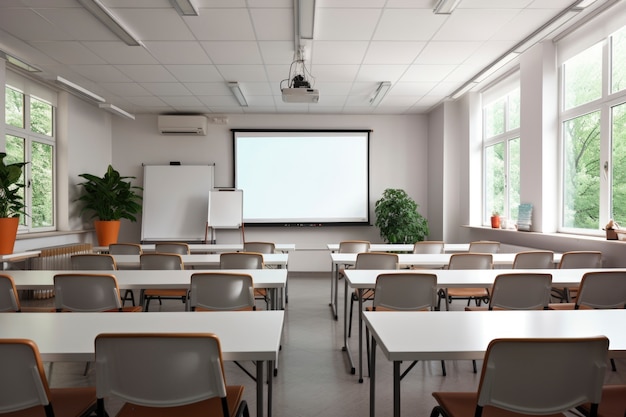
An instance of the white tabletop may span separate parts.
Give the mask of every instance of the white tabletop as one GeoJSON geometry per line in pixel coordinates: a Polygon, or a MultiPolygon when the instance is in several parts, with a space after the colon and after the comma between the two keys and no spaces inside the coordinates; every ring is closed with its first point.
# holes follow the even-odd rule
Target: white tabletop
{"type": "MultiPolygon", "coordinates": [[[[412,252],[414,245],[412,244],[401,244],[379,243],[371,243],[370,246],[370,251],[375,252],[412,252]]],[[[464,243],[456,244],[444,243],[444,252],[467,252],[469,249],[469,243],[464,243]]],[[[332,252],[337,252],[339,249],[339,243],[331,243],[327,244],[327,248],[332,252]]]]}
{"type": "MultiPolygon", "coordinates": [[[[218,267],[220,263],[220,254],[192,254],[188,255],[181,255],[183,262],[185,266],[210,267],[218,267]]],[[[119,268],[135,268],[140,266],[140,255],[113,255],[115,259],[116,263],[119,268]]],[[[265,265],[271,265],[285,268],[288,263],[288,253],[275,253],[273,254],[263,254],[264,261],[265,265]]]]}
{"type": "Polygon", "coordinates": [[[284,288],[287,281],[287,269],[248,269],[244,270],[170,270],[164,271],[130,270],[103,271],[47,270],[16,270],[8,271],[8,275],[12,276],[18,290],[33,289],[53,289],[53,276],[61,273],[100,273],[111,274],[115,276],[121,289],[158,289],[179,288],[189,286],[191,277],[193,273],[212,272],[244,273],[252,276],[255,288],[284,288]]]}
{"type": "MultiPolygon", "coordinates": [[[[447,265],[452,254],[448,253],[440,254],[407,254],[402,253],[398,254],[400,266],[412,266],[431,267],[435,268],[447,265]]],[[[353,253],[331,253],[330,255],[333,263],[336,265],[352,265],[356,263],[357,254],[353,253]]],[[[493,256],[493,265],[512,265],[515,258],[516,253],[495,253],[493,256]]],[[[561,254],[554,254],[554,261],[556,265],[560,260],[561,254]]]]}
{"type": "MultiPolygon", "coordinates": [[[[243,243],[223,244],[204,244],[202,243],[196,244],[191,243],[189,247],[191,253],[229,252],[243,251],[243,243]]],[[[275,243],[275,250],[279,252],[288,252],[295,251],[295,244],[285,243],[275,243]]],[[[155,250],[155,244],[141,244],[141,247],[144,252],[150,252],[155,250]]],[[[96,246],[92,249],[96,252],[108,252],[108,246],[96,246]]]]}

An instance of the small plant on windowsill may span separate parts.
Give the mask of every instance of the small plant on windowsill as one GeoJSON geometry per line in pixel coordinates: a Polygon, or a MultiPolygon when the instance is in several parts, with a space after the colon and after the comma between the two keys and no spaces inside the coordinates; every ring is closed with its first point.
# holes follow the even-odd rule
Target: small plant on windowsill
{"type": "Polygon", "coordinates": [[[500,228],[500,215],[498,211],[493,211],[491,217],[491,227],[494,228],[500,228]]]}

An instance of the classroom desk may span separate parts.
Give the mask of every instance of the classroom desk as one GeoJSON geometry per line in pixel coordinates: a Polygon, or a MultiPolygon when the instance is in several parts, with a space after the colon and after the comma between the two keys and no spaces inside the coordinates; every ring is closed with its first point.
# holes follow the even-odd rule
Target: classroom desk
{"type": "MultiPolygon", "coordinates": [[[[211,253],[232,252],[243,251],[243,243],[236,243],[234,244],[189,244],[190,253],[211,253]]],[[[295,251],[295,244],[281,243],[276,243],[275,248],[277,252],[286,253],[293,251],[295,251]]],[[[141,247],[144,252],[154,252],[155,248],[155,244],[141,244],[141,247]]],[[[102,253],[108,252],[108,246],[95,246],[92,251],[102,253]]]]}
{"type": "MultiPolygon", "coordinates": [[[[220,254],[192,254],[188,255],[181,255],[184,265],[186,266],[210,268],[217,268],[220,264],[220,254]]],[[[272,254],[263,254],[264,262],[266,266],[274,266],[280,268],[287,268],[288,262],[288,254],[284,253],[276,253],[272,254]]],[[[120,268],[138,268],[140,265],[140,255],[113,255],[117,265],[120,268]]]]}
{"type": "MultiPolygon", "coordinates": [[[[437,275],[437,288],[463,287],[461,288],[474,287],[479,288],[492,286],[497,275],[505,273],[547,273],[552,275],[552,284],[560,288],[577,288],[585,273],[595,271],[618,270],[622,271],[625,269],[614,269],[602,268],[600,269],[492,269],[468,270],[445,270],[441,269],[431,270],[363,270],[349,269],[345,271],[344,314],[344,347],[341,349],[347,352],[350,364],[353,363],[347,340],[348,328],[348,299],[350,294],[349,287],[357,290],[359,302],[358,306],[359,316],[358,332],[359,342],[359,382],[363,382],[362,345],[362,321],[363,305],[362,294],[364,290],[375,288],[377,275],[384,273],[431,273],[437,275]]],[[[353,364],[350,373],[356,373],[353,364]]]]}
{"type": "Polygon", "coordinates": [[[284,319],[284,311],[257,311],[253,312],[220,312],[202,313],[180,312],[157,312],[148,314],[116,313],[46,313],[0,314],[0,338],[24,338],[33,340],[37,345],[44,361],[94,361],[94,340],[97,335],[103,333],[215,333],[220,339],[223,359],[230,361],[256,361],[256,382],[257,416],[264,416],[264,386],[267,382],[267,416],[271,417],[272,407],[272,378],[264,378],[264,364],[267,363],[268,376],[278,355],[284,319]]]}
{"type": "Polygon", "coordinates": [[[622,309],[608,310],[534,311],[418,312],[367,312],[363,314],[366,325],[373,336],[370,370],[370,417],[375,417],[376,355],[377,344],[387,359],[393,362],[393,417],[400,417],[400,365],[402,361],[427,360],[471,360],[482,359],[490,341],[496,338],[528,338],[589,337],[604,335],[609,338],[611,355],[617,357],[626,357],[626,334],[623,330],[623,324],[626,319],[626,310],[622,309]]]}
{"type": "Polygon", "coordinates": [[[26,266],[27,270],[29,267],[29,263],[32,258],[40,257],[41,251],[38,250],[33,251],[15,252],[10,254],[0,255],[0,261],[2,264],[2,270],[7,270],[6,266],[8,263],[25,261],[27,265],[26,266]]]}
{"type": "MultiPolygon", "coordinates": [[[[449,262],[450,257],[453,253],[435,254],[424,254],[398,253],[400,267],[418,266],[424,268],[440,268],[446,266],[449,262]]],[[[356,262],[357,253],[331,253],[332,270],[331,277],[331,307],[335,320],[338,320],[338,314],[337,310],[338,302],[338,292],[339,268],[343,265],[354,265],[356,262]]],[[[513,263],[516,253],[497,253],[493,255],[493,262],[494,266],[503,266],[510,267],[513,263]]],[[[562,254],[554,253],[554,262],[556,265],[560,261],[562,254]]]]}
{"type": "MultiPolygon", "coordinates": [[[[43,270],[13,271],[8,272],[14,279],[17,290],[32,290],[53,289],[53,276],[62,273],[102,273],[115,275],[121,290],[165,289],[189,287],[192,274],[204,272],[200,270],[166,270],[152,271],[134,269],[133,270],[97,271],[77,271],[73,270],[65,271],[43,270]]],[[[271,308],[276,309],[282,306],[277,297],[285,287],[287,280],[287,269],[257,269],[247,270],[213,270],[221,272],[243,273],[252,275],[254,287],[269,289],[273,293],[271,308]]]]}

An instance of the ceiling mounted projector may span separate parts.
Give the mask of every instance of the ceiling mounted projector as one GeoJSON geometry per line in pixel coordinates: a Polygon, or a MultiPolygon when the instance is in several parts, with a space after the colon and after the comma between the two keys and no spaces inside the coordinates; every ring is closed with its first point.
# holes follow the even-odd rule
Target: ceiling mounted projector
{"type": "Polygon", "coordinates": [[[282,88],[282,98],[283,102],[292,103],[318,103],[319,99],[319,91],[315,89],[303,87],[297,88],[282,88]]]}

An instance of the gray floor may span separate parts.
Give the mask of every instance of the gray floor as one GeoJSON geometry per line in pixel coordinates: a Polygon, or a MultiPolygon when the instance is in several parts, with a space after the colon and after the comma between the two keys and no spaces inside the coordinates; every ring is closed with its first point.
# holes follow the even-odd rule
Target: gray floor
{"type": "MultiPolygon", "coordinates": [[[[367,416],[369,412],[369,381],[366,377],[364,383],[360,384],[357,377],[349,373],[346,355],[341,349],[343,342],[343,329],[342,322],[333,321],[328,303],[330,295],[329,277],[325,274],[290,274],[289,295],[278,374],[274,379],[274,417],[324,417],[367,416]]],[[[440,361],[419,363],[402,382],[402,416],[428,416],[435,403],[431,395],[432,391],[475,390],[478,383],[478,375],[473,373],[470,361],[446,361],[447,376],[442,376],[440,361]]],[[[54,363],[50,377],[52,386],[69,386],[95,384],[95,376],[93,370],[83,377],[84,363],[54,363]]],[[[391,364],[378,354],[376,416],[392,416],[391,364]]],[[[255,416],[255,383],[239,369],[231,364],[227,364],[227,380],[229,384],[242,384],[246,387],[245,398],[250,407],[251,415],[255,416]]],[[[617,361],[618,372],[608,372],[607,383],[626,383],[626,360],[621,359],[617,361]]],[[[154,302],[154,310],[171,311],[183,310],[182,302],[165,300],[161,308],[154,302]]],[[[356,359],[357,339],[354,335],[349,342],[356,359]]],[[[450,305],[454,309],[463,309],[464,303],[457,300],[450,305]]],[[[119,404],[111,401],[109,411],[113,415],[119,404]]]]}

